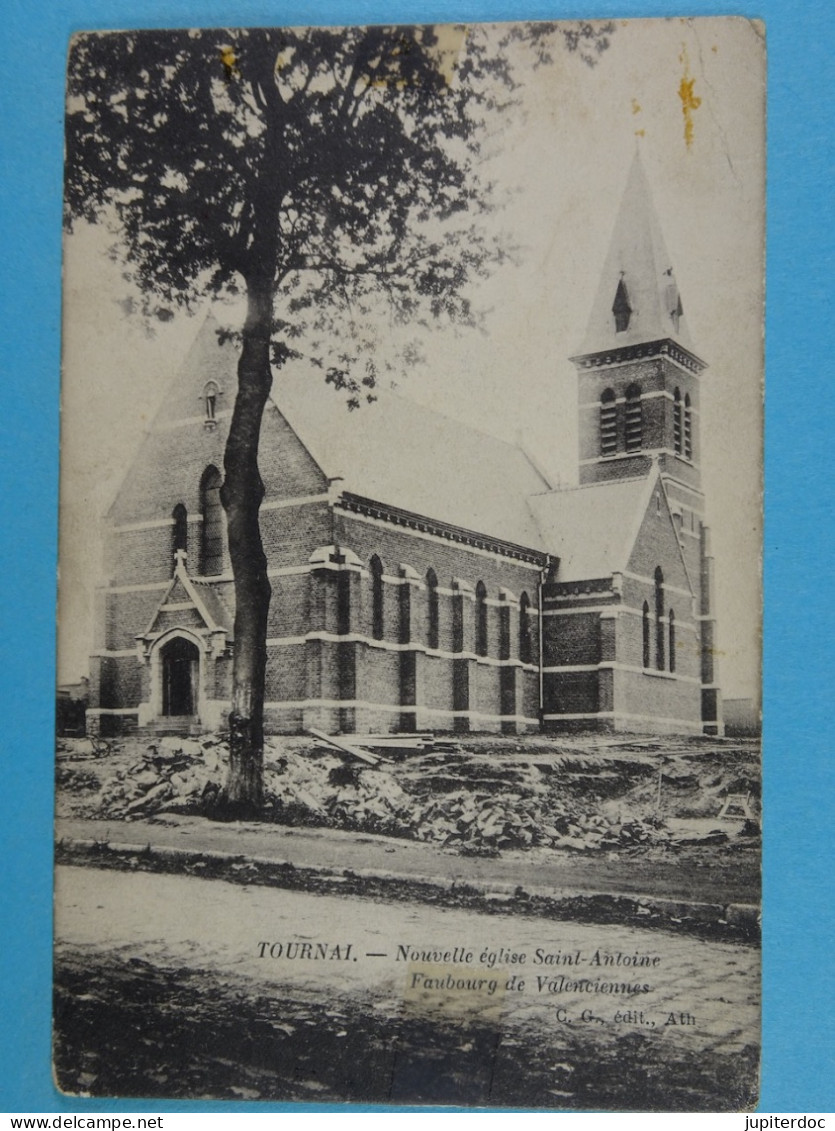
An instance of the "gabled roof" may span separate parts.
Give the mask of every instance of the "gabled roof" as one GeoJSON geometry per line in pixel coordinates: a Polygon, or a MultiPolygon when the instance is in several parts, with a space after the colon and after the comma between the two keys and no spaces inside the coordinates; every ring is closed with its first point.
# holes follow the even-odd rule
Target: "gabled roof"
{"type": "Polygon", "coordinates": [[[636,152],[622,200],[580,355],[672,338],[689,352],[693,350],[671,261],[655,212],[649,188],[640,158],[636,152]],[[620,332],[616,329],[615,308],[628,313],[628,327],[620,332]]]}
{"type": "Polygon", "coordinates": [[[195,579],[188,574],[184,560],[177,562],[174,574],[154,612],[142,638],[147,639],[156,634],[161,615],[168,606],[176,605],[180,607],[191,606],[195,620],[210,632],[224,632],[228,638],[232,638],[234,618],[216,588],[212,579],[195,579]]]}
{"type": "Polygon", "coordinates": [[[342,481],[336,485],[353,494],[459,527],[527,547],[538,548],[541,537],[526,499],[550,485],[520,448],[383,389],[377,401],[349,412],[343,399],[314,378],[294,375],[285,370],[275,378],[273,402],[328,478],[342,481]]]}
{"type": "MultiPolygon", "coordinates": [[[[539,544],[538,532],[526,498],[551,486],[519,447],[410,401],[390,390],[380,390],[377,401],[350,412],[343,397],[324,382],[321,374],[287,366],[275,373],[271,400],[328,479],[340,480],[336,487],[376,502],[534,550],[539,544]]],[[[199,467],[222,466],[224,445],[236,387],[237,346],[218,343],[218,323],[211,313],[205,319],[158,412],[108,514],[113,522],[145,520],[168,515],[175,501],[183,501],[191,513],[199,507],[199,467]],[[216,430],[202,428],[205,383],[211,378],[220,390],[216,430]],[[160,467],[167,468],[174,489],[170,499],[159,492],[160,467]],[[192,427],[187,445],[181,441],[177,425],[192,427]]],[[[261,436],[261,463],[280,477],[283,452],[269,450],[269,427],[261,436]]]]}
{"type": "Polygon", "coordinates": [[[531,505],[539,526],[543,548],[559,558],[558,581],[578,581],[609,577],[615,572],[625,570],[642,520],[658,478],[656,471],[646,476],[585,485],[538,495],[531,499],[531,505]]]}

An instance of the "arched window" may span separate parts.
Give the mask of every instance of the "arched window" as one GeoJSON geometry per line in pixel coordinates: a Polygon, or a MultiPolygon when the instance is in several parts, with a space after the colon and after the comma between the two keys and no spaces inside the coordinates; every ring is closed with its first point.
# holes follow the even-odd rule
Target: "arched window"
{"type": "Polygon", "coordinates": [[[624,425],[625,429],[625,447],[627,452],[633,452],[641,449],[643,440],[642,432],[643,428],[641,393],[639,385],[632,384],[626,389],[626,399],[624,425]]]}
{"type": "Polygon", "coordinates": [[[401,645],[411,643],[411,600],[412,594],[411,585],[407,579],[410,574],[402,567],[399,575],[403,580],[398,588],[399,608],[398,641],[401,645]]]}
{"type": "Polygon", "coordinates": [[[172,514],[173,523],[172,538],[172,556],[176,556],[177,551],[187,551],[188,547],[188,531],[187,510],[183,503],[178,503],[174,508],[172,514]]]}
{"type": "Polygon", "coordinates": [[[510,659],[511,649],[511,610],[506,600],[503,600],[498,609],[498,657],[501,661],[510,659]]]}
{"type": "Polygon", "coordinates": [[[675,615],[672,607],[669,611],[668,630],[668,648],[669,670],[672,674],[676,669],[676,649],[675,626],[675,615]]]}
{"type": "Polygon", "coordinates": [[[621,277],[617,287],[612,309],[615,321],[615,326],[616,332],[620,333],[626,331],[628,327],[632,311],[626,287],[623,278],[621,277]]]}
{"type": "Polygon", "coordinates": [[[202,520],[200,564],[200,573],[205,576],[221,574],[223,567],[223,519],[222,506],[220,498],[221,476],[217,468],[211,465],[204,471],[201,481],[200,491],[202,520]]]}
{"type": "Polygon", "coordinates": [[[644,668],[649,668],[651,663],[650,646],[650,611],[648,602],[645,601],[643,605],[642,620],[643,665],[644,668]]]}
{"type": "Polygon", "coordinates": [[[608,455],[615,454],[617,450],[617,420],[616,397],[613,389],[609,388],[602,393],[600,404],[600,449],[602,455],[608,455]]]}
{"type": "Polygon", "coordinates": [[[665,637],[663,620],[664,616],[664,603],[663,574],[661,568],[657,567],[655,571],[655,607],[656,629],[656,666],[658,671],[663,671],[665,667],[665,637]]]}
{"type": "Polygon", "coordinates": [[[438,581],[434,570],[430,567],[426,576],[427,602],[427,644],[430,649],[437,649],[439,645],[439,610],[438,581]]]}
{"type": "Polygon", "coordinates": [[[531,663],[533,658],[532,653],[532,642],[530,620],[530,599],[525,591],[520,596],[519,609],[519,652],[520,660],[524,663],[531,663]]]}
{"type": "Polygon", "coordinates": [[[463,651],[464,641],[464,622],[463,605],[464,597],[462,591],[458,588],[454,586],[452,600],[452,653],[459,653],[463,651]]]}
{"type": "Polygon", "coordinates": [[[383,638],[384,632],[384,600],[383,577],[383,566],[379,557],[375,554],[371,559],[370,564],[372,595],[372,632],[373,638],[379,640],[383,638]]]}
{"type": "Polygon", "coordinates": [[[476,654],[480,656],[486,656],[488,651],[488,630],[486,594],[486,588],[483,582],[479,581],[476,586],[475,631],[475,646],[476,654]]]}
{"type": "Polygon", "coordinates": [[[205,420],[206,424],[214,424],[216,420],[217,402],[220,392],[218,385],[215,381],[208,381],[204,387],[203,395],[205,411],[205,420]]]}
{"type": "Polygon", "coordinates": [[[337,635],[348,635],[351,630],[351,574],[349,570],[340,570],[337,574],[337,635]]]}
{"type": "Polygon", "coordinates": [[[683,450],[682,403],[680,388],[676,387],[674,394],[673,419],[673,428],[674,450],[677,455],[681,455],[683,450]]]}
{"type": "Polygon", "coordinates": [[[692,432],[691,399],[689,393],[685,395],[684,404],[684,439],[683,443],[684,449],[684,455],[686,459],[692,460],[692,432]]]}

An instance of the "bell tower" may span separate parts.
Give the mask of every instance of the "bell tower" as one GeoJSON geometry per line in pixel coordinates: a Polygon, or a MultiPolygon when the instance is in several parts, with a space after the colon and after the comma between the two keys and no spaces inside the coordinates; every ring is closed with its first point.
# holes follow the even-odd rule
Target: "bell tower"
{"type": "Polygon", "coordinates": [[[680,544],[695,595],[701,626],[704,731],[715,734],[719,729],[719,692],[715,684],[712,600],[712,568],[700,473],[699,378],[706,366],[694,350],[672,263],[657,219],[640,157],[635,153],[580,354],[571,359],[577,368],[579,387],[579,480],[582,485],[643,476],[657,463],[674,518],[680,544]]]}

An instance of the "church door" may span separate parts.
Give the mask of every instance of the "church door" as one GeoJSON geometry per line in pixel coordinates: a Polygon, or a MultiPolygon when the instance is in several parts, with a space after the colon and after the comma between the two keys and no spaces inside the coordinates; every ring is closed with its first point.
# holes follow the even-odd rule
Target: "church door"
{"type": "Polygon", "coordinates": [[[191,716],[196,714],[199,661],[199,651],[195,644],[181,637],[176,637],[162,648],[163,706],[163,716],[191,716]]]}

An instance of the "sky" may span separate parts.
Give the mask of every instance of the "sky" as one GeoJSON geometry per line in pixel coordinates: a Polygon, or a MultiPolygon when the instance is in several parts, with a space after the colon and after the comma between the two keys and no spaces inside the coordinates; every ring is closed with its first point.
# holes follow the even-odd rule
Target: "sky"
{"type": "MultiPolygon", "coordinates": [[[[560,48],[546,68],[525,67],[519,105],[489,140],[484,172],[507,189],[505,202],[492,220],[520,249],[516,261],[503,266],[472,295],[485,314],[483,332],[434,333],[421,340],[427,362],[398,378],[397,392],[509,440],[518,439],[561,484],[577,482],[577,375],[569,359],[580,349],[630,164],[639,149],[680,290],[695,350],[710,366],[702,376],[701,423],[703,484],[716,561],[718,673],[725,697],[757,696],[759,683],[762,426],[764,166],[764,45],[758,25],[742,19],[621,21],[594,69],[560,48]],[[684,83],[693,82],[689,139],[680,94],[684,83]]],[[[59,681],[85,675],[92,636],[94,586],[101,581],[101,517],[112,500],[148,425],[201,323],[204,312],[159,326],[152,338],[118,304],[127,292],[118,269],[105,255],[111,241],[101,229],[81,227],[65,240],[63,330],[59,681]]],[[[230,305],[214,312],[232,326],[240,310],[230,305]]],[[[321,376],[311,369],[311,396],[322,396],[321,376]]]]}

